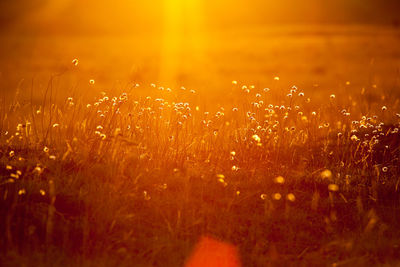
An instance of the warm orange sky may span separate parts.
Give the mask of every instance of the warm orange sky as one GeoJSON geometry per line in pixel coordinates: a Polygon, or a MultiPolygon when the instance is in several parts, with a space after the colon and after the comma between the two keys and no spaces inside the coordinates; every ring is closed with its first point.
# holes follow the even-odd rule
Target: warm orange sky
{"type": "Polygon", "coordinates": [[[5,52],[0,58],[0,74],[13,89],[17,81],[41,74],[43,80],[71,62],[75,58],[79,58],[79,78],[87,80],[93,78],[97,80],[96,85],[113,85],[116,80],[128,80],[164,83],[171,86],[176,84],[188,86],[219,87],[237,79],[252,82],[268,82],[275,76],[288,77],[287,82],[310,86],[315,84],[330,87],[351,79],[353,83],[364,87],[366,83],[383,83],[396,84],[399,56],[397,30],[393,27],[375,27],[377,23],[398,24],[400,1],[396,0],[234,0],[113,0],[12,0],[0,2],[0,27],[1,47],[5,52]],[[372,25],[350,25],[359,23],[372,25]]]}
{"type": "MultiPolygon", "coordinates": [[[[116,0],[112,1],[96,0],[86,0],[82,1],[72,0],[14,0],[14,1],[0,1],[0,24],[3,29],[13,29],[16,25],[18,29],[58,32],[99,32],[110,31],[115,32],[136,30],[153,31],[161,30],[163,26],[163,17],[168,6],[173,5],[190,6],[194,0],[116,0]]],[[[278,1],[264,0],[222,0],[218,1],[202,0],[201,4],[205,17],[205,22],[210,27],[230,27],[269,23],[384,23],[395,24],[400,22],[398,11],[400,7],[400,1],[392,0],[381,1],[377,0],[283,0],[278,1]]]]}

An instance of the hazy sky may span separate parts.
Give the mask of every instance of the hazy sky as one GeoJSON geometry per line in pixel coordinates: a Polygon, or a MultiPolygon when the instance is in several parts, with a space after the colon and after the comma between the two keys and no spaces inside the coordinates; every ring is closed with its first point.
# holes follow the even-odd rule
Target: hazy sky
{"type": "Polygon", "coordinates": [[[400,1],[394,0],[283,0],[276,1],[267,0],[169,0],[116,0],[112,1],[98,0],[18,0],[8,1],[2,0],[0,4],[0,25],[3,30],[22,29],[36,29],[62,32],[91,31],[124,31],[128,29],[144,27],[148,30],[156,30],[162,28],[164,12],[167,5],[185,5],[194,1],[198,1],[203,7],[203,15],[206,23],[214,27],[227,27],[240,25],[274,23],[367,23],[372,24],[377,23],[396,24],[400,23],[400,1]]]}

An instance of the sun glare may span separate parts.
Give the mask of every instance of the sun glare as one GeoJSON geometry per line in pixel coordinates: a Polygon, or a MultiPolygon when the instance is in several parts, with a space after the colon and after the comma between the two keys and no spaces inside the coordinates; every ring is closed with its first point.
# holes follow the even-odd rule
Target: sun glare
{"type": "Polygon", "coordinates": [[[0,266],[24,266],[31,262],[36,266],[144,266],[183,267],[298,266],[400,266],[400,75],[400,0],[379,1],[375,0],[279,0],[113,0],[0,0],[0,266]]]}
{"type": "Polygon", "coordinates": [[[185,75],[184,70],[188,69],[192,72],[199,68],[204,51],[205,40],[203,22],[204,16],[202,10],[203,8],[201,0],[193,0],[189,1],[177,0],[164,0],[164,25],[162,49],[161,55],[160,76],[160,82],[167,83],[173,85],[178,85],[181,80],[185,75]]]}

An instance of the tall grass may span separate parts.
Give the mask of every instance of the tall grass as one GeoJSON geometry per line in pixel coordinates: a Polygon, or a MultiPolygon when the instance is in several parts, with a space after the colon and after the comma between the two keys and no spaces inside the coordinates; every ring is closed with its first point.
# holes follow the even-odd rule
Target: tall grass
{"type": "Polygon", "coordinates": [[[183,264],[193,246],[201,235],[210,235],[230,242],[239,247],[244,266],[264,266],[278,263],[295,264],[343,264],[389,263],[398,260],[399,185],[400,123],[399,104],[367,106],[352,99],[346,104],[333,94],[323,102],[316,103],[295,86],[287,90],[260,88],[233,83],[227,87],[226,99],[214,104],[204,95],[183,87],[170,89],[153,84],[140,91],[141,86],[135,84],[116,96],[103,92],[91,101],[85,101],[77,95],[58,102],[51,79],[40,103],[30,102],[20,102],[18,98],[1,105],[0,165],[0,218],[2,261],[7,265],[97,265],[178,266],[183,264]]]}

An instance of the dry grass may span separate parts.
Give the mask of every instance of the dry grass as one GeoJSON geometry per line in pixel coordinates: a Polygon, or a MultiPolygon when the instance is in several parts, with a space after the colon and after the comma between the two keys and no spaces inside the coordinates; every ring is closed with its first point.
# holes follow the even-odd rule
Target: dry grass
{"type": "Polygon", "coordinates": [[[354,261],[360,264],[392,262],[398,258],[397,242],[399,165],[399,122],[398,105],[381,107],[361,116],[359,104],[341,107],[333,94],[324,105],[315,104],[299,89],[292,87],[286,93],[233,83],[229,89],[229,102],[217,107],[203,101],[195,91],[183,88],[170,89],[152,85],[146,89],[148,97],[135,94],[135,84],[126,92],[113,96],[103,93],[89,104],[72,97],[56,103],[52,79],[41,104],[13,102],[2,106],[1,144],[2,246],[8,254],[3,260],[20,264],[26,257],[45,265],[59,264],[110,265],[118,263],[175,266],[182,263],[196,240],[204,233],[235,243],[239,248],[245,265],[264,265],[275,261],[321,263],[354,261]],[[23,256],[12,257],[13,250],[23,256]]]}
{"type": "MultiPolygon", "coordinates": [[[[307,265],[338,265],[394,264],[399,262],[399,198],[400,112],[397,81],[390,66],[398,63],[397,49],[389,50],[372,49],[367,55],[379,54],[381,68],[376,68],[366,77],[360,77],[362,63],[367,59],[360,53],[360,60],[348,60],[354,68],[345,78],[319,72],[308,79],[301,79],[308,67],[296,70],[282,67],[285,79],[270,71],[268,78],[250,74],[250,67],[240,78],[231,78],[238,74],[232,71],[216,73],[207,85],[217,90],[213,93],[203,85],[198,91],[195,86],[169,88],[158,84],[136,83],[153,75],[145,71],[125,84],[113,87],[106,81],[88,74],[89,70],[79,64],[51,70],[65,72],[60,76],[53,76],[46,85],[39,80],[21,83],[17,91],[9,90],[4,94],[0,107],[0,233],[1,261],[3,265],[50,266],[58,265],[89,266],[181,266],[200,237],[207,234],[237,245],[244,266],[307,265]],[[308,86],[287,86],[289,74],[308,86]],[[326,84],[317,93],[310,88],[317,79],[326,84]],[[247,84],[241,81],[253,79],[264,86],[247,84]]],[[[322,67],[328,72],[343,68],[346,56],[322,67]]],[[[379,44],[391,46],[398,41],[396,35],[380,36],[379,44]]],[[[230,56],[215,62],[217,68],[228,67],[230,56]]],[[[301,36],[294,47],[306,47],[305,34],[301,36]]],[[[241,50],[239,41],[238,47],[230,46],[227,51],[241,50]]],[[[251,68],[267,69],[260,62],[251,68]]],[[[111,77],[122,68],[108,70],[111,77]]],[[[317,35],[310,39],[316,44],[321,40],[317,35]]],[[[9,85],[14,76],[3,80],[9,85]]],[[[293,54],[295,64],[302,61],[293,54]]],[[[188,83],[192,85],[200,82],[188,79],[188,83]]],[[[336,35],[332,42],[337,43],[340,38],[336,35]]],[[[288,60],[281,56],[281,65],[288,60]]],[[[47,62],[32,58],[32,62],[47,62]]],[[[278,51],[291,51],[286,47],[278,51]]],[[[253,58],[247,55],[242,60],[253,58]]]]}

